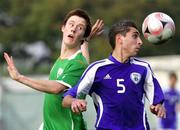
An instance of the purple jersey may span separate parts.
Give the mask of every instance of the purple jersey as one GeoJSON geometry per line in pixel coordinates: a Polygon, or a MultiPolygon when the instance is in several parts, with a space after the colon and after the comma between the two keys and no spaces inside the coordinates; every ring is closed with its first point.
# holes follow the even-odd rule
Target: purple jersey
{"type": "Polygon", "coordinates": [[[167,114],[166,118],[161,120],[162,128],[176,129],[176,114],[175,107],[178,102],[179,102],[180,98],[180,96],[178,92],[174,89],[170,89],[170,90],[164,93],[165,97],[164,105],[166,109],[166,116],[167,114]]]}
{"type": "Polygon", "coordinates": [[[97,130],[105,129],[112,130],[149,130],[149,126],[147,120],[144,106],[145,96],[149,100],[150,104],[155,104],[162,103],[164,98],[162,91],[158,82],[154,77],[152,72],[148,64],[142,61],[138,60],[134,58],[129,59],[129,61],[125,63],[121,63],[112,56],[108,57],[110,58],[104,60],[98,61],[90,65],[86,70],[82,76],[78,84],[73,88],[68,91],[65,95],[70,95],[78,98],[79,96],[89,94],[93,99],[95,106],[97,114],[96,126],[97,130]]]}

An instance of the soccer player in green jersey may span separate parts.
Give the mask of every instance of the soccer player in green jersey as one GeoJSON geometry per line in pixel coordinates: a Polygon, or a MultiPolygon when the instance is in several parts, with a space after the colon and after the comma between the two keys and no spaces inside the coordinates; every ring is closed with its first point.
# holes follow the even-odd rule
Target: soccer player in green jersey
{"type": "Polygon", "coordinates": [[[70,109],[64,108],[62,106],[62,99],[61,97],[64,92],[75,85],[81,76],[86,67],[89,61],[88,42],[91,38],[98,34],[102,32],[103,22],[102,20],[97,20],[91,31],[91,26],[90,19],[87,13],[84,10],[76,9],[69,12],[66,16],[62,25],[61,30],[63,34],[62,41],[61,51],[60,55],[56,61],[50,72],[49,80],[44,80],[34,79],[23,75],[19,73],[19,72],[15,66],[12,58],[6,53],[3,54],[7,63],[7,68],[10,75],[12,79],[24,84],[34,89],[44,92],[46,92],[45,96],[44,105],[44,111],[43,116],[44,114],[42,129],[45,130],[85,130],[86,128],[83,121],[82,114],[73,114],[70,109]],[[83,40],[85,42],[82,44],[83,40]]]}

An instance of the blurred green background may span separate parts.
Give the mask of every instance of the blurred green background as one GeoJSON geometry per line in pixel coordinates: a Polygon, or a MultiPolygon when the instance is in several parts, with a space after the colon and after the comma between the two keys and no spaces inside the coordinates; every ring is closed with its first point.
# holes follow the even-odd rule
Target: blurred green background
{"type": "MultiPolygon", "coordinates": [[[[0,130],[24,130],[38,129],[42,119],[42,114],[43,94],[34,90],[30,90],[26,87],[21,87],[21,85],[14,81],[8,78],[5,62],[3,57],[3,53],[6,52],[13,56],[16,65],[21,73],[31,75],[32,77],[39,78],[45,74],[46,80],[53,63],[60,54],[60,50],[62,34],[60,29],[64,16],[71,10],[77,8],[85,9],[91,17],[93,23],[99,18],[104,20],[105,25],[104,32],[100,37],[95,38],[91,41],[89,46],[91,59],[91,62],[107,57],[111,51],[110,45],[108,44],[107,35],[109,27],[116,21],[120,19],[133,19],[137,24],[140,30],[143,21],[146,16],[153,12],[163,12],[169,15],[174,20],[176,27],[175,37],[166,43],[158,46],[150,44],[142,37],[144,44],[138,56],[143,58],[144,57],[164,56],[171,55],[180,55],[180,25],[179,27],[180,19],[179,15],[180,13],[180,7],[179,9],[180,1],[178,0],[0,0],[0,130]]],[[[87,121],[90,130],[95,129],[93,128],[95,114],[92,102],[89,106],[91,107],[85,115],[89,121],[87,121]]],[[[161,82],[164,86],[164,78],[166,71],[175,68],[171,67],[171,62],[168,63],[169,59],[164,62],[168,64],[165,70],[163,67],[164,74],[160,75],[161,82]]],[[[151,128],[154,130],[157,122],[154,117],[150,115],[151,128]]],[[[160,60],[157,64],[162,68],[160,60]]],[[[179,74],[180,76],[180,70],[178,69],[179,74]]],[[[163,58],[159,57],[158,60],[163,58]]],[[[179,66],[175,69],[180,68],[179,66]]]]}
{"type": "Polygon", "coordinates": [[[146,41],[142,38],[144,41],[144,45],[138,56],[142,57],[146,56],[169,55],[180,54],[180,43],[179,45],[180,37],[179,38],[180,31],[179,27],[180,19],[179,15],[180,13],[180,7],[179,9],[180,1],[178,0],[136,0],[138,1],[130,0],[65,0],[1,0],[0,3],[0,64],[4,63],[3,54],[4,50],[14,56],[13,57],[23,61],[28,58],[36,65],[29,65],[21,70],[27,73],[48,73],[51,66],[49,64],[56,59],[59,54],[61,37],[62,37],[60,30],[61,25],[64,17],[71,9],[79,8],[84,9],[88,12],[92,19],[92,23],[94,23],[96,19],[100,18],[104,20],[105,26],[105,30],[101,37],[96,38],[90,42],[91,62],[97,60],[101,59],[109,55],[111,48],[108,43],[107,37],[107,33],[110,26],[114,22],[120,19],[128,18],[129,19],[133,19],[137,24],[141,31],[141,26],[144,19],[150,13],[159,11],[167,14],[172,17],[176,25],[176,31],[175,35],[172,40],[169,41],[165,44],[158,46],[152,45],[146,41]],[[47,61],[40,65],[39,66],[38,59],[32,58],[33,57],[37,57],[35,53],[39,53],[38,52],[29,47],[37,48],[36,45],[38,43],[46,47],[46,53],[40,55],[48,55],[42,60],[47,61]],[[34,68],[38,68],[35,72],[34,68]]]}

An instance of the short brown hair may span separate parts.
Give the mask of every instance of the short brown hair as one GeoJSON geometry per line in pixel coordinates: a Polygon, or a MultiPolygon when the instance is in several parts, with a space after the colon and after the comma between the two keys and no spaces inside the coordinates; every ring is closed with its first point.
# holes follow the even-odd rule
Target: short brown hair
{"type": "Polygon", "coordinates": [[[81,9],[73,9],[75,10],[71,10],[65,17],[63,23],[64,26],[68,20],[71,16],[78,16],[85,19],[86,23],[86,28],[85,32],[84,37],[88,37],[91,31],[91,23],[90,18],[86,11],[85,11],[81,9]]]}
{"type": "Polygon", "coordinates": [[[122,20],[112,25],[109,31],[108,38],[109,36],[109,42],[113,50],[115,47],[115,38],[116,34],[120,34],[124,36],[126,36],[126,33],[130,31],[130,27],[133,27],[137,29],[137,27],[135,23],[131,20],[122,20]]]}

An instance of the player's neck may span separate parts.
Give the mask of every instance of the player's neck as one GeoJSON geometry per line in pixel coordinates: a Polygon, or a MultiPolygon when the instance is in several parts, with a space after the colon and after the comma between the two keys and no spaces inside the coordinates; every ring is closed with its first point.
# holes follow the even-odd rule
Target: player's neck
{"type": "Polygon", "coordinates": [[[67,59],[77,52],[79,49],[80,51],[80,47],[78,46],[73,48],[69,48],[63,44],[62,43],[61,49],[60,58],[63,59],[67,59]]]}
{"type": "Polygon", "coordinates": [[[129,59],[129,57],[125,55],[123,55],[123,53],[119,51],[115,51],[115,49],[112,54],[113,57],[117,60],[122,63],[126,63],[129,59]]]}

